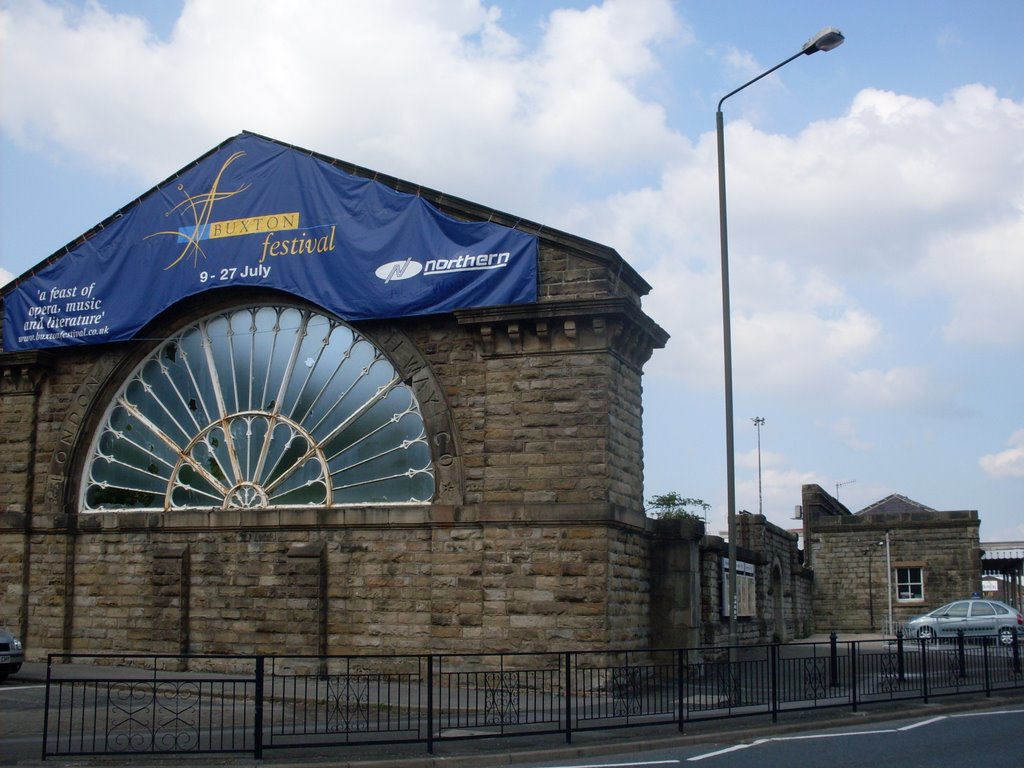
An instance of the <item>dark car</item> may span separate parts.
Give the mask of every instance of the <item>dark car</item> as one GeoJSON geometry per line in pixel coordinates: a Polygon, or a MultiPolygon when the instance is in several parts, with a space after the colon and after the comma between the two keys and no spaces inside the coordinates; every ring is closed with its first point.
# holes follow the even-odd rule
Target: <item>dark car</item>
{"type": "Polygon", "coordinates": [[[1001,644],[1010,645],[1016,635],[1024,630],[1024,616],[1018,611],[1001,601],[985,599],[958,600],[942,606],[922,616],[910,620],[907,624],[909,636],[927,640],[956,637],[959,630],[963,630],[965,637],[998,636],[1001,644]]]}
{"type": "Polygon", "coordinates": [[[9,675],[17,673],[20,669],[24,660],[24,655],[21,641],[12,633],[6,629],[0,628],[0,682],[4,681],[9,675]]]}

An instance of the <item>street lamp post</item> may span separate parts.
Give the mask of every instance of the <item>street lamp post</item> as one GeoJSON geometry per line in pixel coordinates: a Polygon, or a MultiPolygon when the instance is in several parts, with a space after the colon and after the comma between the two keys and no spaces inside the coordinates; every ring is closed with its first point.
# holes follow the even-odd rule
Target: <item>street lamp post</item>
{"type": "Polygon", "coordinates": [[[869,606],[869,631],[875,632],[875,616],[873,592],[873,553],[886,542],[880,541],[864,550],[863,554],[867,555],[868,567],[868,584],[869,606]]]}
{"type": "Polygon", "coordinates": [[[716,114],[717,148],[719,193],[723,328],[726,431],[728,542],[729,575],[728,582],[729,619],[729,646],[734,649],[737,639],[736,516],[734,443],[732,362],[731,341],[731,321],[728,268],[728,236],[727,229],[724,134],[722,106],[725,100],[801,56],[834,49],[844,42],[844,35],[838,30],[829,26],[807,41],[799,52],[728,93],[720,99],[716,114]]]}
{"type": "Polygon", "coordinates": [[[757,445],[758,469],[759,515],[763,515],[762,473],[761,456],[761,440],[760,436],[761,426],[765,424],[765,419],[759,416],[751,418],[757,430],[757,445]]]}
{"type": "Polygon", "coordinates": [[[892,571],[890,541],[890,531],[886,531],[885,536],[885,545],[888,601],[887,626],[884,634],[894,634],[893,629],[893,611],[892,598],[893,594],[892,583],[892,571]]]}

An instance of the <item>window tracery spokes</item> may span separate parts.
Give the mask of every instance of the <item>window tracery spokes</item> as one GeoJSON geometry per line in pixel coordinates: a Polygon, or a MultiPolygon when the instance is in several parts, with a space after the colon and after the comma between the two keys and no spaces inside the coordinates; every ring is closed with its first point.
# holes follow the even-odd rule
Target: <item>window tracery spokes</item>
{"type": "Polygon", "coordinates": [[[229,311],[205,318],[162,344],[139,365],[117,393],[94,440],[82,487],[82,510],[219,508],[256,509],[279,506],[428,502],[434,495],[434,471],[422,415],[413,392],[379,349],[343,323],[311,311],[292,307],[268,306],[229,311]]]}
{"type": "Polygon", "coordinates": [[[182,453],[171,482],[171,495],[168,506],[177,509],[204,506],[219,499],[223,508],[245,509],[295,505],[331,505],[331,493],[323,453],[306,430],[285,417],[252,412],[235,415],[211,426],[195,437],[182,453]]]}

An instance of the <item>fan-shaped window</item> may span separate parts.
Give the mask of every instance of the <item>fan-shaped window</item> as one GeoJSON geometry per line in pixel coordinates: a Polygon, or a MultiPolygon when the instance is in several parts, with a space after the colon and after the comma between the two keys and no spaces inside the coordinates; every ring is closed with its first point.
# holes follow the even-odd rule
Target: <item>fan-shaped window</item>
{"type": "Polygon", "coordinates": [[[424,503],[434,495],[434,472],[422,417],[415,396],[380,350],[345,324],[312,311],[292,307],[266,306],[229,311],[204,318],[163,343],[132,372],[113,400],[94,439],[82,484],[82,510],[169,510],[191,508],[262,508],[278,506],[424,503]]]}

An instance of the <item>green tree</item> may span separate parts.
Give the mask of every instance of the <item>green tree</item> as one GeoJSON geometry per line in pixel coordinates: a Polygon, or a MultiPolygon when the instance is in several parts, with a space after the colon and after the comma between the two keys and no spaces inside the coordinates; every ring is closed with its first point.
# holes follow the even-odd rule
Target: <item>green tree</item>
{"type": "Polygon", "coordinates": [[[647,499],[648,506],[646,511],[651,512],[653,517],[664,519],[692,519],[706,522],[706,514],[711,505],[699,498],[683,497],[673,491],[668,493],[653,496],[647,499]]]}

